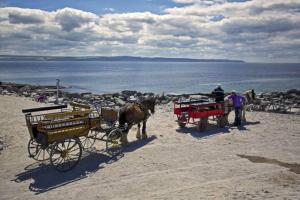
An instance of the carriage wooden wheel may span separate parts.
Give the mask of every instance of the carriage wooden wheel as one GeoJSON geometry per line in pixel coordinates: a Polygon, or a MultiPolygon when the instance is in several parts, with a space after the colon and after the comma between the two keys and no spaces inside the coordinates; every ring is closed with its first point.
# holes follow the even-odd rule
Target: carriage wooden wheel
{"type": "Polygon", "coordinates": [[[122,146],[120,140],[121,135],[122,133],[120,129],[116,128],[115,128],[107,135],[106,142],[106,152],[112,156],[114,156],[120,154],[122,151],[122,146]]]}
{"type": "Polygon", "coordinates": [[[90,130],[87,136],[83,137],[80,137],[80,141],[83,148],[85,150],[91,149],[95,142],[97,137],[98,132],[94,130],[90,130]]]}
{"type": "Polygon", "coordinates": [[[76,166],[80,160],[82,155],[82,146],[80,140],[77,138],[69,138],[62,141],[58,141],[54,143],[51,147],[50,156],[50,161],[52,166],[57,170],[63,172],[70,170],[76,166]]]}
{"type": "Polygon", "coordinates": [[[37,141],[33,138],[31,138],[28,143],[28,149],[29,157],[35,159],[33,160],[42,161],[49,159],[49,157],[48,148],[43,146],[42,144],[37,143],[37,141]]]}
{"type": "Polygon", "coordinates": [[[181,128],[185,127],[188,120],[187,119],[186,115],[185,114],[181,114],[178,118],[178,124],[180,128],[181,126],[181,128]]]}
{"type": "Polygon", "coordinates": [[[67,107],[67,105],[63,105],[25,109],[21,111],[25,114],[25,118],[29,133],[31,138],[28,144],[28,152],[30,157],[38,161],[42,161],[50,158],[50,164],[58,171],[64,172],[72,169],[77,165],[81,158],[83,150],[91,148],[94,144],[96,140],[106,142],[106,150],[109,155],[114,156],[118,154],[123,150],[120,142],[121,134],[123,129],[117,127],[115,122],[117,118],[118,114],[115,110],[107,110],[109,114],[113,114],[113,123],[105,114],[105,109],[101,108],[101,115],[97,112],[92,111],[89,106],[77,104],[78,103],[69,103],[73,108],[73,110],[61,110],[67,107]],[[53,110],[56,110],[61,108],[60,112],[54,112],[43,114],[32,115],[31,112],[37,112],[53,110]],[[108,127],[101,126],[106,123],[108,127]],[[101,138],[99,133],[103,133],[101,138]]]}

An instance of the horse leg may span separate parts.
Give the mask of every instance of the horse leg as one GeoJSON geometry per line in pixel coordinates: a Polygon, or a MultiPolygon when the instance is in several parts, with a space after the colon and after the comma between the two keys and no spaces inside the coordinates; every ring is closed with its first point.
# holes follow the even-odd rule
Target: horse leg
{"type": "Polygon", "coordinates": [[[136,136],[137,139],[141,139],[140,128],[141,126],[139,122],[138,124],[138,128],[136,136]]]}
{"type": "Polygon", "coordinates": [[[127,136],[130,129],[132,125],[128,125],[127,129],[126,130],[122,132],[120,142],[121,140],[122,145],[124,146],[128,145],[129,142],[128,141],[127,136]]]}
{"type": "Polygon", "coordinates": [[[226,113],[223,117],[224,117],[224,124],[227,125],[229,124],[228,118],[229,114],[230,113],[226,113]]]}
{"type": "Polygon", "coordinates": [[[245,118],[246,110],[246,106],[243,106],[241,116],[242,114],[241,119],[243,122],[246,122],[246,116],[245,118]]]}
{"type": "Polygon", "coordinates": [[[148,137],[146,133],[146,121],[147,120],[143,121],[142,134],[142,139],[146,139],[148,137]]]}

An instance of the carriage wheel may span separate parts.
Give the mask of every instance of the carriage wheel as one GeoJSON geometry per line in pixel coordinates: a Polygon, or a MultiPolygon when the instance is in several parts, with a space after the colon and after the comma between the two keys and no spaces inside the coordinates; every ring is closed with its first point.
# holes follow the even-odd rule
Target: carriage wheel
{"type": "Polygon", "coordinates": [[[80,141],[82,146],[84,150],[90,149],[94,144],[96,140],[97,139],[93,139],[96,138],[97,134],[97,132],[93,130],[90,130],[90,131],[87,136],[88,137],[80,137],[80,141]],[[92,137],[94,138],[91,138],[92,137]]]}
{"type": "Polygon", "coordinates": [[[122,145],[119,139],[121,138],[121,136],[122,132],[118,129],[114,129],[107,135],[106,144],[106,151],[109,155],[114,156],[120,154],[122,151],[122,145]]]}
{"type": "Polygon", "coordinates": [[[31,138],[28,143],[28,149],[29,157],[35,159],[33,160],[42,161],[49,159],[49,154],[47,148],[43,148],[43,146],[37,142],[34,138],[31,138]]]}
{"type": "Polygon", "coordinates": [[[201,118],[199,122],[198,123],[198,130],[202,132],[203,132],[207,129],[208,125],[208,118],[201,118]]]}
{"type": "Polygon", "coordinates": [[[225,125],[225,118],[222,116],[218,116],[217,118],[217,122],[218,126],[223,128],[225,125]]]}
{"type": "Polygon", "coordinates": [[[62,141],[55,142],[52,147],[51,149],[50,158],[51,165],[57,170],[63,172],[70,170],[75,167],[78,163],[81,157],[82,153],[82,147],[79,139],[77,138],[69,138],[62,141]]]}
{"type": "Polygon", "coordinates": [[[184,127],[186,126],[186,123],[185,123],[187,120],[185,115],[182,115],[178,117],[178,123],[179,127],[183,128],[184,127]]]}

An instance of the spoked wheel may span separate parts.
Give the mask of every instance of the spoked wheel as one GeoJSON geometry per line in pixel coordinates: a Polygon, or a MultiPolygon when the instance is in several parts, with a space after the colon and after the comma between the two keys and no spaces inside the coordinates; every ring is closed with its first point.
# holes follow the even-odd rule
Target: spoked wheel
{"type": "Polygon", "coordinates": [[[56,142],[52,145],[50,156],[50,161],[52,166],[57,170],[63,172],[70,170],[76,166],[81,158],[82,152],[82,147],[79,139],[77,138],[69,138],[62,141],[56,142]]]}
{"type": "Polygon", "coordinates": [[[178,117],[178,123],[179,127],[183,128],[184,127],[186,126],[186,123],[184,123],[188,120],[187,119],[185,115],[182,115],[178,117]]]}
{"type": "Polygon", "coordinates": [[[109,155],[114,156],[120,154],[122,151],[122,145],[120,141],[121,134],[122,134],[121,130],[117,129],[113,129],[107,136],[106,143],[106,151],[109,155]]]}
{"type": "Polygon", "coordinates": [[[90,131],[87,136],[88,137],[80,137],[80,141],[82,146],[84,150],[87,150],[91,148],[94,144],[96,139],[93,138],[96,138],[97,134],[97,132],[93,130],[90,130],[90,131]]]}
{"type": "Polygon", "coordinates": [[[33,160],[42,161],[49,159],[49,154],[46,147],[45,149],[41,144],[37,143],[37,141],[33,138],[29,140],[28,145],[28,149],[29,157],[35,159],[33,160]]]}

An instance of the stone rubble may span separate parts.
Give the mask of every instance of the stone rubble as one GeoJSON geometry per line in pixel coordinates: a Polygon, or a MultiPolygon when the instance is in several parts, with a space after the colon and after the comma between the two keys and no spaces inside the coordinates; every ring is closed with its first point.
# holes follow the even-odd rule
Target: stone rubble
{"type": "MultiPolygon", "coordinates": [[[[100,107],[102,106],[119,108],[130,102],[135,102],[141,99],[151,97],[156,99],[157,104],[166,105],[171,108],[172,102],[181,98],[190,99],[193,97],[188,95],[168,94],[141,93],[141,92],[129,90],[125,90],[119,93],[102,94],[84,93],[71,93],[60,90],[58,101],[59,104],[66,104],[73,101],[84,104],[100,107]]],[[[300,90],[292,89],[285,92],[266,92],[257,94],[254,102],[248,106],[248,110],[253,111],[275,112],[280,113],[292,113],[296,109],[299,114],[300,106],[300,90]]],[[[13,95],[31,98],[32,100],[44,103],[57,103],[55,86],[40,86],[24,85],[11,83],[5,84],[1,83],[0,88],[0,94],[5,95],[13,95]]],[[[203,96],[200,98],[208,98],[203,96]]]]}
{"type": "Polygon", "coordinates": [[[292,89],[285,92],[271,92],[261,93],[256,96],[256,100],[251,104],[249,106],[249,110],[256,111],[274,112],[279,113],[290,113],[294,111],[292,110],[297,110],[298,112],[296,113],[299,113],[300,107],[300,90],[292,89]]]}

